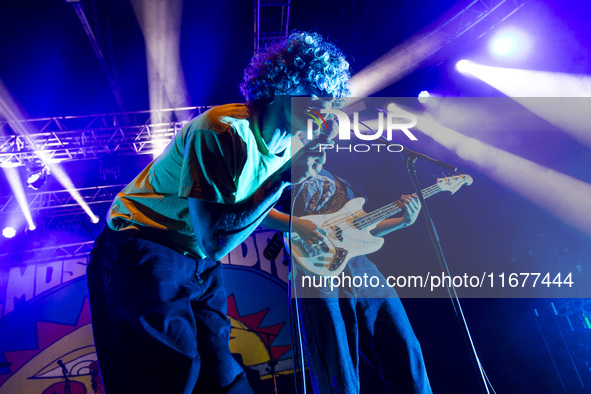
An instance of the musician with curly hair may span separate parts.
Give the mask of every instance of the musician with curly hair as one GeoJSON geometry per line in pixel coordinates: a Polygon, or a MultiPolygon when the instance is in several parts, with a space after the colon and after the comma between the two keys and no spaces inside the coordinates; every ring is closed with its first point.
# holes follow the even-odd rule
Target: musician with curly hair
{"type": "Polygon", "coordinates": [[[242,368],[234,360],[229,349],[230,324],[226,316],[226,294],[223,287],[221,258],[246,239],[265,217],[286,187],[315,175],[325,159],[313,146],[306,146],[292,156],[290,151],[289,96],[343,97],[348,94],[349,67],[340,50],[316,33],[298,32],[256,54],[245,71],[241,89],[247,104],[229,104],[213,108],[188,123],[172,140],[163,152],[117,195],[108,213],[107,225],[96,241],[87,270],[94,337],[104,385],[108,393],[190,393],[194,390],[205,393],[251,393],[242,368]]]}

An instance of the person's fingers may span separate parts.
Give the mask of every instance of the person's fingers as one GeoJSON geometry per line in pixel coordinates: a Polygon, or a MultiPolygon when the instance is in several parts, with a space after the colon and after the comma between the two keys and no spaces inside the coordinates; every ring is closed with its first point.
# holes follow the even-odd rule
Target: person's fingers
{"type": "Polygon", "coordinates": [[[401,198],[401,199],[403,202],[404,209],[407,210],[412,206],[412,202],[409,198],[409,196],[403,195],[401,198]]]}
{"type": "Polygon", "coordinates": [[[418,196],[414,195],[403,195],[402,198],[405,203],[406,204],[410,206],[415,210],[419,210],[421,205],[418,196]]]}

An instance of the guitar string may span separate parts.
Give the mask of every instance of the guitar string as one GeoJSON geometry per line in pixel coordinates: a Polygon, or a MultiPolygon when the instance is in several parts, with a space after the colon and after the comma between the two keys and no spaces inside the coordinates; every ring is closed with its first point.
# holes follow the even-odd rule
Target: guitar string
{"type": "MultiPolygon", "coordinates": [[[[344,229],[352,228],[363,229],[388,217],[402,210],[404,206],[404,202],[397,201],[352,220],[346,217],[330,225],[331,231],[326,235],[330,238],[340,237],[344,229]],[[353,224],[352,227],[349,222],[353,224]]],[[[443,190],[440,183],[437,183],[422,190],[424,198],[430,197],[443,190]]],[[[321,241],[318,246],[322,247],[325,243],[321,241]]]]}
{"type": "MultiPolygon", "coordinates": [[[[337,237],[342,233],[343,229],[352,228],[362,229],[376,222],[378,222],[387,214],[386,218],[394,214],[403,209],[404,205],[404,202],[396,201],[372,212],[350,221],[347,217],[330,225],[333,230],[328,234],[329,238],[337,237]],[[349,220],[354,226],[349,226],[349,220]],[[339,227],[339,231],[334,228],[339,227]]],[[[422,190],[423,195],[428,198],[442,190],[438,183],[422,190]]]]}
{"type": "MultiPolygon", "coordinates": [[[[351,221],[351,222],[355,228],[363,229],[370,225],[371,225],[380,221],[384,218],[388,217],[398,212],[404,208],[404,202],[398,201],[394,203],[373,212],[364,215],[351,221]]],[[[423,196],[428,197],[442,190],[437,187],[431,187],[423,190],[423,196]]]]}
{"type": "MultiPolygon", "coordinates": [[[[399,203],[398,201],[388,205],[377,210],[355,219],[352,221],[354,226],[362,229],[370,225],[378,222],[382,220],[382,218],[386,218],[396,213],[404,207],[404,202],[399,203]],[[364,227],[359,227],[361,225],[364,227]]],[[[443,190],[437,185],[432,186],[427,188],[422,191],[425,199],[443,190]]]]}
{"type": "MultiPolygon", "coordinates": [[[[365,228],[368,226],[392,215],[403,209],[404,202],[396,201],[372,212],[364,215],[351,221],[356,229],[361,229],[365,228]]],[[[342,233],[343,229],[354,228],[348,224],[349,218],[345,218],[331,225],[331,230],[327,236],[332,239],[339,237],[342,233]],[[334,229],[339,226],[338,230],[334,229]],[[346,226],[342,224],[346,222],[346,226]]],[[[422,190],[424,198],[427,198],[443,190],[438,183],[431,186],[422,190]]],[[[327,246],[322,240],[318,245],[321,247],[327,246]]]]}
{"type": "MultiPolygon", "coordinates": [[[[353,221],[358,220],[362,220],[367,217],[372,217],[378,214],[381,216],[381,211],[386,211],[394,207],[399,208],[403,207],[404,203],[399,200],[376,210],[370,213],[367,213],[359,218],[353,219],[353,221]]],[[[433,192],[437,192],[441,191],[435,189],[440,189],[438,184],[436,184],[422,190],[424,197],[427,193],[429,197],[434,194],[433,192]]],[[[346,217],[334,223],[331,223],[330,226],[338,226],[351,220],[347,217],[346,217]]]]}

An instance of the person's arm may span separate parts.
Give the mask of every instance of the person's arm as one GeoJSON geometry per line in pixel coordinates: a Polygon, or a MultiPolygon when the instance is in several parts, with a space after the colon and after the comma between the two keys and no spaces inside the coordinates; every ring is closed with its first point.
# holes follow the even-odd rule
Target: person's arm
{"type": "Polygon", "coordinates": [[[314,151],[315,144],[302,149],[276,172],[271,175],[251,196],[235,204],[228,204],[211,202],[194,198],[188,198],[189,211],[199,247],[206,256],[215,260],[219,260],[241,243],[255,230],[281,195],[284,189],[291,184],[299,183],[310,177],[315,175],[325,160],[325,156],[314,151]]]}
{"type": "Polygon", "coordinates": [[[260,226],[267,229],[272,230],[283,232],[289,232],[289,215],[285,213],[281,212],[274,208],[272,208],[262,221],[260,224],[260,226]]]}
{"type": "Polygon", "coordinates": [[[420,202],[417,196],[413,195],[404,195],[400,198],[404,201],[404,213],[403,217],[385,219],[378,223],[375,228],[371,232],[372,235],[380,237],[399,229],[412,225],[416,220],[421,208],[420,202]]]}
{"type": "Polygon", "coordinates": [[[200,249],[208,257],[217,261],[245,240],[259,224],[273,205],[279,198],[282,192],[289,184],[279,173],[274,173],[249,197],[235,204],[227,204],[210,202],[193,198],[188,199],[189,210],[194,230],[197,235],[198,244],[200,249]]]}
{"type": "MultiPolygon", "coordinates": [[[[370,233],[375,236],[382,236],[399,229],[412,225],[416,220],[420,211],[421,206],[418,197],[411,195],[404,195],[400,198],[404,201],[404,213],[403,217],[385,219],[378,223],[370,233]]],[[[320,242],[323,236],[322,231],[311,221],[294,216],[292,219],[292,230],[296,233],[304,240],[313,244],[320,242]]],[[[277,209],[271,209],[268,214],[261,223],[262,227],[273,230],[285,232],[289,232],[289,215],[276,210],[277,209]]]]}
{"type": "MultiPolygon", "coordinates": [[[[294,216],[292,218],[292,231],[298,234],[299,237],[308,242],[313,243],[317,243],[321,241],[322,237],[318,230],[318,228],[314,222],[294,216]]],[[[289,232],[289,215],[272,208],[269,212],[260,225],[267,229],[285,232],[289,232]]]]}

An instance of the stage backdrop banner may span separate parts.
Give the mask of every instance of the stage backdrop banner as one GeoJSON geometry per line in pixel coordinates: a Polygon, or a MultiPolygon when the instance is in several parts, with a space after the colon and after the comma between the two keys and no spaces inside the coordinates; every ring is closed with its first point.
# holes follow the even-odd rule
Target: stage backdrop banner
{"type": "MultiPolygon", "coordinates": [[[[72,394],[91,392],[102,389],[93,339],[85,273],[89,256],[57,260],[3,261],[0,267],[0,393],[44,393],[63,392],[65,383],[64,373],[68,378],[72,394]]],[[[276,371],[281,374],[293,372],[287,306],[288,299],[287,290],[288,267],[283,264],[284,256],[283,250],[274,260],[265,259],[262,252],[275,233],[266,231],[256,231],[242,244],[223,259],[225,284],[228,295],[228,315],[232,324],[230,347],[250,375],[258,379],[269,379],[269,360],[277,361],[276,371]]]]}

